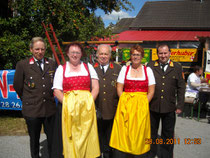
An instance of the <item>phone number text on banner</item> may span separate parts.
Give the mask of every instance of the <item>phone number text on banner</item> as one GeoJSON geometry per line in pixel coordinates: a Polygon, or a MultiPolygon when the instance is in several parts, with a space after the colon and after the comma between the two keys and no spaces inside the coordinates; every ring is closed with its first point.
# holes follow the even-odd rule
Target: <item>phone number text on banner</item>
{"type": "Polygon", "coordinates": [[[11,110],[21,110],[22,108],[22,103],[20,99],[15,91],[13,87],[13,82],[14,78],[15,70],[0,70],[0,109],[11,110]]]}

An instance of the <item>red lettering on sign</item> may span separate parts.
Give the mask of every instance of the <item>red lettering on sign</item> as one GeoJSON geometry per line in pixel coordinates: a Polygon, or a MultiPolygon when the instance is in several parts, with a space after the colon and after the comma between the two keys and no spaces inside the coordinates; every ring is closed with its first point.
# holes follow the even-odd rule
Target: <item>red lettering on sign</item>
{"type": "Polygon", "coordinates": [[[2,97],[6,99],[8,98],[8,92],[7,81],[7,77],[8,71],[3,71],[2,76],[2,78],[0,78],[0,90],[2,94],[2,97]]]}
{"type": "Polygon", "coordinates": [[[13,89],[13,85],[9,85],[9,92],[15,92],[14,87],[13,89]]]}
{"type": "MultiPolygon", "coordinates": [[[[13,86],[14,85],[9,85],[9,92],[16,92],[13,86]]],[[[20,98],[17,94],[17,99],[21,99],[20,98]]]]}

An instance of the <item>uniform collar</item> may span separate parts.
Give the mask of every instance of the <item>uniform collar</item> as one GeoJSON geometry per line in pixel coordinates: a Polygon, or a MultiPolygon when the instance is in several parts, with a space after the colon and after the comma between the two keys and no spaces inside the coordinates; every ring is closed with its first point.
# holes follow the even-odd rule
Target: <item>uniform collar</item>
{"type": "MultiPolygon", "coordinates": [[[[172,60],[171,62],[170,58],[168,62],[167,62],[170,67],[174,67],[174,64],[172,60]]],[[[160,64],[158,60],[156,60],[154,64],[154,66],[159,66],[160,64]]]]}
{"type": "MultiPolygon", "coordinates": [[[[33,63],[38,61],[37,60],[35,57],[31,57],[29,60],[29,64],[35,64],[33,63]]],[[[41,59],[41,60],[43,64],[46,63],[44,64],[49,64],[49,62],[47,58],[45,58],[41,59]]]]}
{"type": "MultiPolygon", "coordinates": [[[[97,61],[94,65],[94,68],[96,68],[100,66],[100,65],[97,61]]],[[[112,70],[114,67],[113,63],[111,62],[110,61],[109,66],[112,70]]],[[[105,66],[106,66],[106,65],[105,64],[105,66]]]]}

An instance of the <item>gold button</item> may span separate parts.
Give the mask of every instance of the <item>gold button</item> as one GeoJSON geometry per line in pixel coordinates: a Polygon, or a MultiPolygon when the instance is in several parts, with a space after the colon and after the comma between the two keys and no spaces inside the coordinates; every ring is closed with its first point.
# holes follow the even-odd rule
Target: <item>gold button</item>
{"type": "Polygon", "coordinates": [[[106,94],[106,92],[103,93],[106,94]]]}
{"type": "Polygon", "coordinates": [[[107,79],[103,78],[104,81],[107,79]]]}
{"type": "Polygon", "coordinates": [[[161,92],[164,92],[164,90],[161,90],[161,92]]]}
{"type": "Polygon", "coordinates": [[[161,77],[164,79],[165,77],[166,76],[161,77]]]}
{"type": "Polygon", "coordinates": [[[103,85],[103,87],[106,87],[106,85],[103,85]]]}
{"type": "Polygon", "coordinates": [[[106,101],[105,97],[103,100],[106,101]]]}
{"type": "Polygon", "coordinates": [[[163,96],[161,96],[161,99],[163,99],[163,96]]]}
{"type": "Polygon", "coordinates": [[[165,85],[165,83],[162,83],[162,85],[165,85]]]}

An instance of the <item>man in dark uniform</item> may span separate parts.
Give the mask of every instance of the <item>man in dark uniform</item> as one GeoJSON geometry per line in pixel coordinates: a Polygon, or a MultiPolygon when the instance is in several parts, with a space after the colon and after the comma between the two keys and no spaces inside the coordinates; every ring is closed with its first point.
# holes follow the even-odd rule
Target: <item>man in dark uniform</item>
{"type": "Polygon", "coordinates": [[[174,145],[171,143],[167,144],[167,141],[174,138],[174,130],[176,117],[175,113],[179,115],[182,111],[184,105],[185,83],[182,73],[182,67],[179,63],[174,62],[169,59],[171,54],[169,46],[164,44],[158,46],[157,50],[158,60],[154,62],[151,62],[147,65],[152,68],[155,77],[156,83],[155,89],[155,93],[150,103],[151,128],[151,136],[153,140],[151,147],[151,157],[155,157],[157,153],[157,145],[156,143],[159,125],[160,120],[161,118],[162,124],[161,139],[164,142],[160,146],[160,158],[173,158],[173,151],[174,145]]]}
{"type": "Polygon", "coordinates": [[[101,157],[104,158],[110,158],[111,156],[111,148],[109,147],[109,143],[111,132],[113,121],[113,120],[118,102],[118,97],[117,93],[116,86],[118,75],[121,69],[121,66],[110,61],[112,48],[108,45],[103,44],[98,46],[97,53],[98,61],[94,66],[99,78],[99,94],[96,100],[97,119],[98,125],[99,138],[100,144],[100,148],[102,153],[101,157]]]}
{"type": "Polygon", "coordinates": [[[33,57],[22,60],[17,63],[13,86],[20,98],[22,102],[22,113],[25,119],[27,125],[28,131],[30,138],[30,149],[32,158],[39,158],[39,142],[42,125],[44,126],[44,131],[47,137],[48,145],[48,149],[49,157],[51,157],[50,153],[51,153],[52,136],[53,132],[54,116],[56,110],[56,106],[53,94],[53,90],[51,89],[53,84],[53,80],[56,67],[55,62],[44,57],[46,49],[46,45],[44,40],[40,37],[34,37],[30,44],[30,50],[33,55],[33,57]]]}

